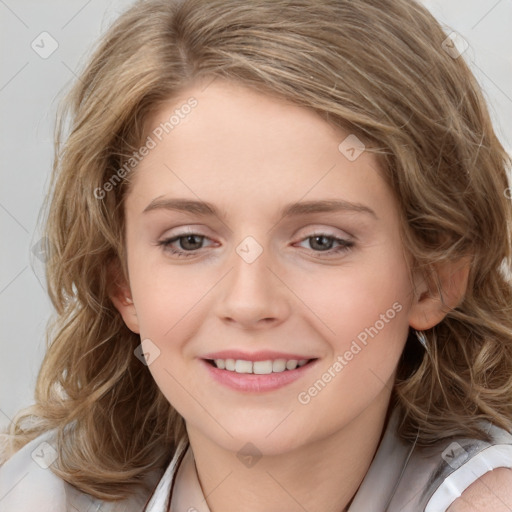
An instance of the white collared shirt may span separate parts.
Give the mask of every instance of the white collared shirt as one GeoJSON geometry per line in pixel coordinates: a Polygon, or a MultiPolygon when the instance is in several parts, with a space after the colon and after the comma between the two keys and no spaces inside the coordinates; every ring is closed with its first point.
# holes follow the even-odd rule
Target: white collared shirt
{"type": "MultiPolygon", "coordinates": [[[[478,440],[460,438],[442,441],[427,449],[421,449],[404,443],[395,435],[396,417],[393,413],[371,465],[350,506],[349,512],[445,512],[467,487],[488,471],[500,467],[512,468],[512,435],[494,425],[486,424],[486,428],[492,439],[490,443],[478,440]]],[[[169,505],[171,512],[210,512],[199,482],[192,449],[187,440],[182,440],[164,473],[155,473],[150,477],[154,490],[150,496],[141,492],[120,502],[108,502],[97,499],[79,491],[53,474],[50,468],[55,449],[52,445],[54,432],[50,431],[29,442],[0,468],[0,512],[169,512],[169,505]]]]}

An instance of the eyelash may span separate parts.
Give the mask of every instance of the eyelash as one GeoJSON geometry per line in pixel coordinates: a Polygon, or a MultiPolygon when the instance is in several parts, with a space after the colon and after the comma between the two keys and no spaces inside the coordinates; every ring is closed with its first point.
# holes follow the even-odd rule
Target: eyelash
{"type": "MultiPolygon", "coordinates": [[[[186,251],[173,248],[170,244],[183,238],[191,236],[197,237],[203,239],[207,238],[206,236],[195,233],[184,233],[168,239],[163,240],[158,242],[157,245],[162,247],[165,252],[169,252],[178,257],[187,257],[194,256],[199,249],[186,251]]],[[[324,254],[333,255],[350,251],[354,245],[355,242],[335,237],[326,233],[315,233],[302,239],[301,242],[313,238],[323,237],[338,243],[340,244],[337,248],[324,251],[312,251],[319,254],[324,254]]]]}

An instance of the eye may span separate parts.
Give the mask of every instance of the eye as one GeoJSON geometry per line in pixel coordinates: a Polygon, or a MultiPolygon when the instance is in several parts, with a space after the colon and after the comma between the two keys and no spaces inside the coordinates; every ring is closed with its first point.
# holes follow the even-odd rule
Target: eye
{"type": "Polygon", "coordinates": [[[201,248],[202,242],[208,237],[195,233],[183,233],[171,238],[159,241],[157,245],[163,247],[163,250],[179,257],[187,257],[192,256],[201,248]],[[181,248],[172,247],[175,242],[178,242],[178,244],[181,248]]]}
{"type": "Polygon", "coordinates": [[[325,233],[316,233],[309,236],[302,240],[302,242],[308,241],[311,247],[314,252],[321,252],[330,255],[348,251],[354,246],[354,242],[349,240],[342,239],[325,233]],[[338,246],[333,248],[333,244],[338,244],[338,246]]]}
{"type": "MultiPolygon", "coordinates": [[[[205,240],[209,240],[206,236],[191,232],[179,234],[173,237],[159,241],[157,245],[162,247],[164,251],[179,257],[188,257],[196,255],[197,251],[203,248],[202,245],[205,240]],[[174,246],[177,242],[178,247],[174,246]]],[[[303,239],[301,243],[308,241],[313,252],[318,253],[325,253],[327,256],[349,251],[354,245],[353,241],[347,240],[324,233],[315,233],[303,239]],[[338,245],[333,248],[336,243],[338,245]]]]}

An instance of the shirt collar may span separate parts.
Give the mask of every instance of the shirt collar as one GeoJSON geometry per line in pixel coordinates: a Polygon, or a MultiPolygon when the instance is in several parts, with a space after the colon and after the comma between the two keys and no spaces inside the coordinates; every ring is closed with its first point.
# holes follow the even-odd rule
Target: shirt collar
{"type": "Polygon", "coordinates": [[[189,446],[189,442],[187,438],[183,438],[176,448],[176,451],[171,462],[165,471],[153,493],[146,506],[143,512],[169,512],[169,500],[176,481],[175,475],[178,470],[189,446]]]}
{"type": "MultiPolygon", "coordinates": [[[[400,480],[414,445],[407,445],[399,440],[396,435],[396,429],[397,419],[396,414],[391,414],[383,436],[370,466],[347,512],[364,512],[381,509],[382,505],[389,502],[400,480]]],[[[145,512],[203,512],[210,512],[200,485],[198,477],[192,450],[187,439],[183,439],[177,448],[174,456],[154,492],[146,507],[145,512]]]]}

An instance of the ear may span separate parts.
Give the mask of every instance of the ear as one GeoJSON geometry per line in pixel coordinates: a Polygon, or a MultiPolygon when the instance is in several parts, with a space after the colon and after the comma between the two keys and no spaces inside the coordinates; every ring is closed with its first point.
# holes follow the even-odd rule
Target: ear
{"type": "Polygon", "coordinates": [[[409,312],[409,323],[412,328],[421,331],[431,328],[441,322],[450,310],[458,306],[464,298],[467,287],[471,261],[470,256],[436,265],[432,276],[427,279],[423,276],[415,276],[416,297],[409,312]]]}
{"type": "Polygon", "coordinates": [[[111,300],[115,307],[121,315],[125,323],[130,330],[135,333],[140,334],[140,330],[135,306],[133,302],[129,285],[123,275],[118,260],[112,261],[108,264],[109,286],[108,293],[111,300]]]}

